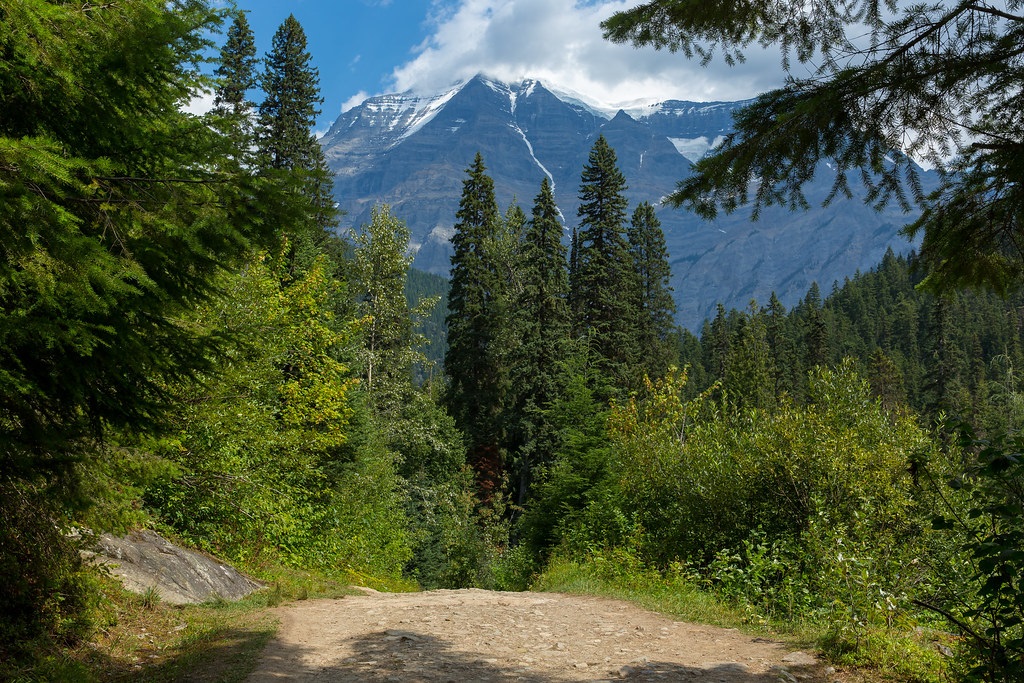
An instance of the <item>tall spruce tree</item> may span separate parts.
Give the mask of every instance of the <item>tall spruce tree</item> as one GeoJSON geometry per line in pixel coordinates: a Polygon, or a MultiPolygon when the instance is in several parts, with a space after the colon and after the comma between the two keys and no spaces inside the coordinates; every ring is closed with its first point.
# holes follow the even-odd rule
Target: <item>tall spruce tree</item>
{"type": "Polygon", "coordinates": [[[818,366],[823,366],[827,364],[829,359],[829,332],[822,304],[820,289],[816,281],[812,283],[802,303],[801,307],[804,318],[804,331],[806,342],[806,365],[808,369],[818,366]]]}
{"type": "Polygon", "coordinates": [[[562,393],[562,369],[569,352],[570,330],[567,255],[562,239],[563,229],[550,182],[545,178],[534,204],[522,247],[523,289],[515,299],[511,322],[516,328],[518,346],[510,364],[512,398],[509,410],[509,442],[512,453],[516,488],[516,502],[525,502],[535,468],[552,462],[556,439],[546,413],[562,393]]]}
{"type": "Polygon", "coordinates": [[[224,147],[223,156],[235,164],[239,172],[249,173],[256,166],[255,153],[254,105],[247,99],[247,93],[256,86],[256,49],[253,35],[244,12],[237,12],[227,34],[227,39],[220,52],[219,64],[214,73],[217,81],[211,127],[221,132],[224,147]]]}
{"type": "Polygon", "coordinates": [[[245,13],[239,10],[227,32],[227,39],[220,53],[219,65],[215,71],[218,82],[214,103],[215,109],[224,114],[247,119],[251,106],[247,98],[247,92],[256,86],[256,50],[254,37],[245,13]]]}
{"type": "Polygon", "coordinates": [[[770,296],[769,303],[766,309],[766,336],[771,352],[773,373],[772,382],[774,395],[778,397],[791,392],[794,385],[793,381],[795,353],[794,343],[788,328],[788,321],[785,308],[773,290],[770,296]]]}
{"type": "Polygon", "coordinates": [[[752,300],[748,306],[747,311],[740,315],[728,356],[724,381],[724,385],[731,406],[738,410],[751,408],[768,409],[774,401],[772,381],[774,370],[765,321],[765,314],[758,310],[756,302],[752,300]]]}
{"type": "Polygon", "coordinates": [[[305,200],[298,217],[299,227],[318,244],[324,240],[323,232],[337,225],[337,216],[333,198],[333,178],[313,129],[323,100],[319,92],[319,76],[317,68],[312,66],[305,33],[295,16],[290,14],[274,35],[271,50],[264,60],[265,69],[259,80],[266,97],[259,107],[258,126],[258,140],[260,164],[264,169],[287,172],[289,178],[296,183],[299,193],[305,200]]]}
{"type": "Polygon", "coordinates": [[[637,331],[640,342],[640,355],[645,372],[652,378],[664,376],[670,366],[679,360],[674,337],[678,329],[674,322],[676,307],[669,282],[671,274],[664,234],[653,206],[645,201],[639,204],[633,213],[627,234],[630,253],[632,254],[634,269],[639,279],[639,293],[637,331]]]}
{"type": "Polygon", "coordinates": [[[448,349],[445,356],[445,368],[449,381],[446,399],[450,412],[467,438],[470,462],[476,470],[483,493],[488,494],[500,482],[501,466],[499,447],[501,440],[500,416],[506,373],[498,358],[504,295],[503,279],[489,246],[495,241],[500,227],[501,218],[495,198],[493,181],[487,174],[481,153],[477,153],[464,181],[455,227],[447,322],[448,328],[448,349]]]}
{"type": "Polygon", "coordinates": [[[583,171],[578,196],[581,202],[578,211],[580,223],[576,246],[576,266],[570,286],[572,299],[578,307],[576,325],[579,334],[588,336],[593,351],[611,381],[621,390],[636,383],[640,345],[636,327],[638,316],[639,282],[626,239],[626,209],[628,203],[623,193],[627,186],[623,175],[618,168],[615,153],[603,135],[596,140],[583,171]]]}

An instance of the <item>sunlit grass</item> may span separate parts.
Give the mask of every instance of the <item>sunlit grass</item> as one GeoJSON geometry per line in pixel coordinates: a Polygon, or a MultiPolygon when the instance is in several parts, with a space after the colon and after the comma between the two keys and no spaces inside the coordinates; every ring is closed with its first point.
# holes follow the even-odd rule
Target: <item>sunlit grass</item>
{"type": "Polygon", "coordinates": [[[898,681],[906,683],[937,683],[948,679],[944,672],[946,663],[936,644],[950,642],[949,635],[922,629],[864,629],[856,635],[838,632],[833,628],[812,622],[771,619],[760,614],[753,607],[726,603],[682,573],[660,572],[633,564],[626,555],[609,558],[599,555],[582,562],[555,556],[534,584],[533,590],[598,596],[624,600],[682,621],[736,629],[753,635],[766,636],[787,643],[795,649],[815,649],[843,673],[843,681],[869,683],[885,681],[898,681]]]}
{"type": "Polygon", "coordinates": [[[244,680],[257,666],[261,652],[276,632],[278,620],[269,608],[292,601],[311,599],[339,599],[358,593],[351,585],[367,585],[381,591],[414,591],[417,585],[407,580],[378,578],[341,572],[336,576],[278,566],[249,567],[249,574],[263,583],[265,588],[237,602],[218,600],[199,605],[175,606],[162,601],[153,589],[140,595],[126,591],[115,578],[98,576],[99,603],[94,619],[96,630],[89,641],[58,651],[38,653],[33,666],[6,671],[0,664],[0,679],[22,683],[86,683],[116,681],[159,683],[186,680],[222,681],[230,683],[244,680]]]}

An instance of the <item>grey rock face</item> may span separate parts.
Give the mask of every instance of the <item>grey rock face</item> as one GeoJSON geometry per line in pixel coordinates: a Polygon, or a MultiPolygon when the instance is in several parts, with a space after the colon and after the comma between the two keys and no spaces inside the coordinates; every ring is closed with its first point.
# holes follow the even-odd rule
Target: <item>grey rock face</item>
{"type": "Polygon", "coordinates": [[[112,574],[120,578],[126,589],[139,594],[154,588],[163,601],[173,604],[193,604],[217,599],[238,600],[261,588],[260,584],[244,576],[230,566],[218,562],[204,555],[176,546],[154,532],[145,530],[131,533],[123,538],[105,534],[99,537],[93,560],[107,566],[112,574]]]}
{"type": "MultiPolygon", "coordinates": [[[[657,205],[692,171],[692,163],[731,130],[731,114],[745,102],[694,103],[673,100],[619,112],[602,111],[535,80],[510,85],[480,76],[426,98],[407,94],[373,97],[342,115],[321,141],[335,177],[335,193],[347,227],[357,228],[368,221],[374,203],[386,203],[410,226],[417,268],[446,275],[450,266],[450,242],[466,170],[479,150],[483,156],[503,210],[514,199],[528,214],[543,178],[550,177],[568,232],[577,224],[578,190],[581,172],[597,135],[605,135],[615,152],[630,189],[625,192],[633,207],[642,200],[657,205]]],[[[752,298],[765,304],[773,290],[787,307],[796,303],[816,280],[826,293],[833,283],[876,265],[888,247],[901,254],[912,247],[898,232],[912,218],[894,209],[875,213],[857,197],[820,207],[835,177],[825,164],[806,189],[813,210],[798,214],[775,208],[765,210],[759,222],[751,222],[747,210],[708,223],[683,210],[658,206],[671,262],[679,323],[695,331],[720,301],[728,307],[744,308],[752,298]]]]}

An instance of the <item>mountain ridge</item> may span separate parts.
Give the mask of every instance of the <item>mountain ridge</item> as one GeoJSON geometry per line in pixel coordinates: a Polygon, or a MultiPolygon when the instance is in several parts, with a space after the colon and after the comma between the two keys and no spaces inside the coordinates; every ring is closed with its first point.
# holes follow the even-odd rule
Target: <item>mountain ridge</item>
{"type": "Polygon", "coordinates": [[[579,178],[596,136],[604,135],[615,151],[629,187],[625,193],[632,207],[642,200],[655,204],[666,235],[680,324],[695,331],[719,303],[743,309],[752,298],[764,304],[773,290],[787,307],[796,304],[815,280],[823,288],[876,265],[889,247],[900,254],[913,246],[897,233],[911,218],[892,208],[877,213],[856,198],[820,207],[835,178],[824,164],[806,189],[812,210],[800,214],[769,206],[755,223],[742,211],[710,221],[659,204],[692,170],[692,163],[732,130],[731,113],[748,102],[692,102],[673,100],[642,102],[610,111],[534,79],[509,84],[480,75],[435,94],[402,93],[371,97],[340,115],[321,140],[329,166],[335,173],[335,195],[347,226],[366,224],[373,204],[386,202],[410,227],[417,268],[447,275],[451,252],[450,243],[465,172],[478,150],[483,156],[502,208],[516,200],[528,214],[543,177],[550,179],[568,231],[575,225],[579,178]]]}

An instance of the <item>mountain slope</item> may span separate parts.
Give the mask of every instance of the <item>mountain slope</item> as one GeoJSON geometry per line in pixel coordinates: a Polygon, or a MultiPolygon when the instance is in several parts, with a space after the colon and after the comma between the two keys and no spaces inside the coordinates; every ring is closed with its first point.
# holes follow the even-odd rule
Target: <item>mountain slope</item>
{"type": "MultiPolygon", "coordinates": [[[[515,199],[528,214],[543,177],[550,178],[568,230],[575,226],[579,177],[595,138],[603,133],[615,151],[630,188],[625,192],[632,206],[644,199],[656,204],[692,171],[692,163],[731,129],[731,112],[745,103],[697,103],[672,100],[615,111],[586,103],[582,98],[532,80],[510,85],[480,76],[427,98],[408,93],[375,97],[342,114],[321,141],[330,167],[336,172],[335,193],[347,225],[358,226],[368,221],[372,205],[386,202],[411,228],[417,268],[446,275],[451,252],[449,243],[466,168],[480,150],[491,174],[502,209],[515,199]]],[[[680,323],[695,330],[720,300],[728,307],[744,307],[752,297],[764,304],[773,290],[787,307],[801,298],[814,280],[824,287],[877,264],[888,247],[903,253],[911,246],[897,232],[909,219],[897,210],[875,213],[856,198],[819,207],[832,185],[831,170],[824,166],[806,190],[814,210],[794,214],[776,208],[765,210],[756,224],[745,211],[707,223],[684,211],[658,207],[671,259],[680,323]]]]}

